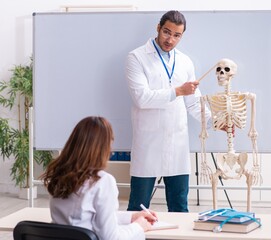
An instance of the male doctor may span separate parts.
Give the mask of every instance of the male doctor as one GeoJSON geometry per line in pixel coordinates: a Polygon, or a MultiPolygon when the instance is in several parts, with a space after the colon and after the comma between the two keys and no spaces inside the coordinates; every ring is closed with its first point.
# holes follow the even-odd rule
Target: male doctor
{"type": "MultiPolygon", "coordinates": [[[[187,120],[187,112],[201,122],[200,93],[198,87],[199,82],[195,80],[194,66],[190,58],[175,48],[181,39],[186,29],[186,21],[183,15],[178,11],[169,11],[163,15],[157,27],[157,37],[153,39],[149,39],[146,44],[130,52],[127,59],[126,74],[129,91],[133,101],[131,116],[132,117],[133,137],[131,155],[131,166],[130,170],[131,180],[131,189],[128,210],[140,210],[140,203],[149,208],[151,197],[155,182],[157,177],[162,177],[165,185],[165,190],[168,212],[188,212],[187,202],[189,186],[189,175],[191,170],[188,129],[187,120]]],[[[210,118],[210,112],[206,111],[206,118],[207,122],[210,118]]]]}

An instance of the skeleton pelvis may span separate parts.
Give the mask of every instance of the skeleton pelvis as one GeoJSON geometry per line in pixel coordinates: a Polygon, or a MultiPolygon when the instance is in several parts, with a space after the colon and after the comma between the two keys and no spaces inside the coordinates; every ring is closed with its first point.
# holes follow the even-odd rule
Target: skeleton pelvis
{"type": "Polygon", "coordinates": [[[245,170],[245,166],[247,162],[248,156],[248,154],[246,153],[240,153],[239,155],[235,153],[225,153],[227,154],[218,153],[217,156],[217,164],[218,168],[222,173],[222,177],[233,179],[240,178],[242,174],[243,174],[245,170]]]}

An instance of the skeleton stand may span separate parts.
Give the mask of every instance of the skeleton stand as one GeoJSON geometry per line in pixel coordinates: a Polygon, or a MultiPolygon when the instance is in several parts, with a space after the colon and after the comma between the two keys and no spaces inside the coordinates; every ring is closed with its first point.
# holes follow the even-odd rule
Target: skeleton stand
{"type": "Polygon", "coordinates": [[[256,98],[255,94],[249,93],[231,92],[231,87],[230,83],[237,70],[237,65],[232,61],[228,59],[222,59],[217,65],[216,73],[219,85],[225,87],[225,91],[214,95],[201,97],[202,117],[202,130],[200,134],[201,142],[201,171],[201,177],[204,182],[209,182],[211,179],[213,195],[213,208],[217,209],[217,186],[219,177],[226,179],[234,179],[239,180],[243,175],[246,177],[247,189],[247,211],[250,211],[251,205],[251,185],[262,182],[262,179],[258,159],[258,152],[256,139],[258,135],[255,126],[255,102],[256,98]],[[212,113],[212,122],[214,130],[220,130],[224,129],[227,133],[228,151],[226,154],[218,154],[217,160],[218,168],[214,174],[207,163],[206,157],[205,142],[208,136],[206,128],[205,111],[205,103],[208,102],[212,113]],[[251,99],[251,123],[248,135],[251,138],[253,151],[253,166],[252,171],[248,171],[245,167],[248,157],[247,153],[236,154],[233,146],[234,134],[234,128],[235,126],[241,129],[245,127],[246,123],[246,101],[251,99]]]}

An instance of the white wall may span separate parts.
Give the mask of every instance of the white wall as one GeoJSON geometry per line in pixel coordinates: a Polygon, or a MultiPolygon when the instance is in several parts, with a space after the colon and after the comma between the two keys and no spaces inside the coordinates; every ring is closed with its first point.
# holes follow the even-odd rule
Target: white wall
{"type": "MultiPolygon", "coordinates": [[[[10,0],[1,0],[0,28],[0,80],[8,80],[11,74],[9,70],[13,67],[14,64],[24,64],[28,62],[32,52],[32,12],[49,12],[60,11],[63,6],[76,6],[81,5],[83,6],[102,5],[106,7],[108,5],[113,6],[130,5],[140,11],[150,11],[157,10],[164,11],[172,9],[185,10],[271,10],[271,1],[265,0],[238,0],[218,0],[159,0],[122,0],[118,1],[112,0],[96,0],[94,1],[80,0],[10,0]]],[[[0,161],[0,192],[15,192],[17,191],[9,175],[13,159],[7,159],[4,161],[0,161]]],[[[5,117],[14,118],[15,113],[0,109],[0,116],[5,117]]],[[[270,194],[264,193],[263,196],[268,199],[270,194]]],[[[195,193],[190,196],[194,197],[195,193]]],[[[191,177],[193,180],[193,173],[191,177]]]]}

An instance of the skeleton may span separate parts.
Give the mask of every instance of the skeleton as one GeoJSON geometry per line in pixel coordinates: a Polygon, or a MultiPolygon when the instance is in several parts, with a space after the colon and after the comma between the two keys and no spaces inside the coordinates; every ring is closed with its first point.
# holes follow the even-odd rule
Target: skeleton
{"type": "Polygon", "coordinates": [[[219,176],[223,179],[235,179],[239,180],[243,175],[246,177],[247,191],[247,211],[250,211],[251,205],[251,186],[262,182],[262,178],[259,165],[257,143],[256,141],[258,134],[255,128],[255,107],[256,95],[252,93],[231,92],[231,81],[237,70],[237,65],[231,60],[227,59],[223,59],[216,64],[216,73],[219,86],[224,86],[225,91],[214,95],[201,96],[202,118],[202,129],[200,134],[201,144],[201,182],[208,184],[211,180],[213,197],[213,208],[217,210],[217,187],[219,176]],[[227,133],[228,151],[224,154],[219,153],[217,156],[217,170],[213,173],[207,162],[206,157],[205,142],[208,136],[205,119],[205,105],[208,101],[212,116],[212,125],[214,130],[225,130],[227,133]],[[245,128],[247,116],[247,100],[251,100],[251,116],[250,129],[248,135],[252,142],[253,152],[252,150],[253,166],[250,172],[246,169],[246,165],[248,158],[248,153],[242,153],[239,154],[235,153],[233,141],[234,139],[234,131],[235,127],[241,129],[245,128]]]}

